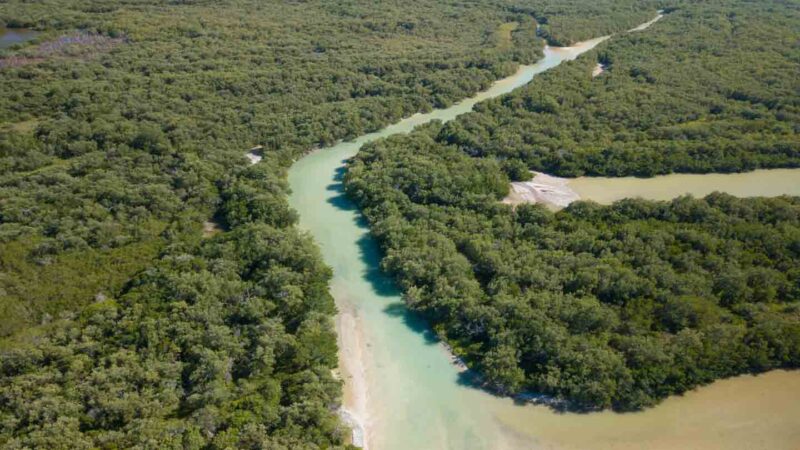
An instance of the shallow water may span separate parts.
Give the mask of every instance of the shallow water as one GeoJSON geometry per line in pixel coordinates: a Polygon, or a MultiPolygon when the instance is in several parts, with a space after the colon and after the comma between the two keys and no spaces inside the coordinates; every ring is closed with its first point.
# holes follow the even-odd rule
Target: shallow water
{"type": "Polygon", "coordinates": [[[800,169],[765,169],[745,173],[727,174],[675,174],[646,178],[627,177],[617,178],[595,177],[582,177],[569,180],[567,184],[582,199],[590,199],[602,204],[608,204],[620,199],[630,197],[639,197],[654,200],[668,200],[683,194],[691,194],[699,198],[717,190],[741,197],[792,195],[800,195],[800,169]]]}
{"type": "Polygon", "coordinates": [[[33,39],[38,33],[35,31],[27,29],[12,29],[0,27],[0,49],[8,48],[15,44],[21,43],[33,39]]]}
{"type": "Polygon", "coordinates": [[[324,260],[334,269],[331,290],[340,312],[337,317],[341,371],[345,381],[345,405],[350,416],[364,425],[366,445],[371,449],[629,448],[661,448],[680,442],[683,448],[704,447],[705,442],[729,442],[728,448],[782,448],[780,444],[800,444],[796,429],[800,428],[800,380],[797,372],[786,374],[778,372],[757,379],[739,378],[712,385],[686,397],[674,398],[647,412],[634,414],[558,414],[543,406],[521,406],[508,399],[496,397],[469,386],[443,346],[436,341],[427,325],[405,308],[398,287],[379,270],[380,253],[355,205],[345,197],[340,179],[345,163],[366,142],[397,133],[407,133],[417,125],[436,119],[447,121],[469,110],[479,101],[506,93],[529,82],[534,76],[599,44],[603,37],[569,49],[546,48],[544,59],[493,85],[489,90],[444,110],[418,114],[378,132],[309,154],[292,166],[288,177],[293,192],[289,202],[300,215],[300,227],[308,231],[320,246],[324,260]]]}
{"type": "Polygon", "coordinates": [[[680,396],[669,398],[655,408],[643,412],[623,414],[608,412],[584,414],[557,414],[542,406],[517,407],[510,400],[504,405],[492,408],[497,420],[519,437],[519,442],[528,442],[522,448],[562,449],[671,450],[678,449],[729,450],[795,450],[800,448],[800,374],[796,371],[773,371],[759,376],[743,376],[720,381],[680,396]]]}

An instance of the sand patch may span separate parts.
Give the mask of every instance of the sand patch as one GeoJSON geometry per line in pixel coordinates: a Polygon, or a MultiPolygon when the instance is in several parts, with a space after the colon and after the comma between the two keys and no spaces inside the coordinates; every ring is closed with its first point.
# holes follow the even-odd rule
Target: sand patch
{"type": "Polygon", "coordinates": [[[220,224],[212,219],[206,221],[204,221],[203,224],[202,236],[205,238],[209,238],[224,231],[224,230],[220,224]]]}
{"type": "Polygon", "coordinates": [[[245,155],[249,160],[251,165],[260,162],[263,158],[262,153],[262,148],[260,145],[249,150],[245,155]]]}
{"type": "Polygon", "coordinates": [[[542,173],[536,172],[532,172],[535,176],[531,181],[511,183],[511,190],[508,196],[502,200],[503,203],[514,205],[524,203],[542,203],[555,208],[562,208],[567,206],[573,202],[580,199],[579,195],[569,186],[569,179],[557,177],[542,173]]]}
{"type": "Polygon", "coordinates": [[[629,30],[628,29],[628,33],[630,33],[644,30],[648,28],[653,24],[665,16],[663,10],[659,10],[657,16],[653,19],[640,25],[629,30]]]}
{"type": "Polygon", "coordinates": [[[339,371],[344,382],[344,401],[338,412],[343,421],[351,430],[350,443],[364,449],[368,448],[367,430],[366,426],[368,390],[364,350],[365,346],[362,327],[357,311],[354,307],[337,302],[339,312],[336,317],[336,325],[339,349],[339,371]]]}

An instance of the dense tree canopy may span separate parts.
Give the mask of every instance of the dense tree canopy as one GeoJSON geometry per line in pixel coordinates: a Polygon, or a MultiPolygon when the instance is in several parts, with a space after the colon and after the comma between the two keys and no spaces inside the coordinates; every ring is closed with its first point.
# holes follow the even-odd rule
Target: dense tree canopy
{"type": "Polygon", "coordinates": [[[2,410],[2,440],[4,448],[66,448],[126,448],[323,448],[341,442],[343,431],[330,410],[339,403],[340,384],[330,376],[336,364],[336,344],[329,318],[335,308],[326,288],[329,275],[311,241],[294,232],[265,225],[245,225],[198,249],[174,247],[162,254],[160,262],[132,280],[118,299],[98,298],[72,320],[59,321],[43,336],[4,352],[0,369],[0,406],[2,410]]]}
{"type": "Polygon", "coordinates": [[[796,45],[800,27],[800,10],[794,2],[750,2],[726,0],[697,3],[683,2],[645,32],[622,33],[576,61],[564,64],[511,94],[478,105],[476,111],[447,125],[438,140],[453,144],[474,156],[493,156],[504,160],[521,161],[532,169],[565,176],[595,175],[606,176],[640,175],[645,176],[675,172],[736,172],[764,168],[800,166],[800,139],[797,125],[800,121],[800,48],[796,45]],[[602,63],[606,69],[599,77],[591,77],[595,64],[602,63]]]}
{"type": "Polygon", "coordinates": [[[0,381],[0,447],[9,448],[326,448],[343,446],[344,431],[333,413],[340,400],[340,382],[335,379],[336,347],[331,320],[335,308],[327,291],[328,272],[313,244],[293,227],[297,216],[286,204],[285,168],[309,149],[359,135],[416,112],[450,104],[539,57],[544,42],[536,37],[536,19],[550,40],[582,39],[632,26],[656,8],[650,1],[570,1],[555,9],[546,2],[491,0],[477,2],[373,1],[294,2],[237,0],[211,1],[14,0],[0,3],[0,24],[37,29],[35,40],[0,50],[0,381]],[[250,167],[243,153],[258,145],[263,161],[250,167]],[[200,233],[205,220],[211,224],[205,237],[200,233]],[[603,20],[586,21],[599,10],[603,20]]]}
{"type": "Polygon", "coordinates": [[[715,193],[701,200],[682,196],[668,203],[626,199],[608,207],[580,201],[555,214],[540,205],[521,205],[515,209],[498,201],[507,193],[508,179],[499,163],[491,158],[473,158],[435,140],[443,125],[431,124],[406,137],[394,137],[371,144],[352,161],[346,177],[347,191],[362,207],[385,254],[383,268],[394,275],[404,289],[407,306],[423,313],[442,337],[493,387],[510,394],[530,390],[565,399],[574,407],[633,409],[649,406],[664,397],[722,377],[748,372],[800,366],[800,198],[742,199],[715,193]]]}
{"type": "Polygon", "coordinates": [[[464,5],[434,6],[418,1],[405,6],[362,3],[206,2],[160,6],[156,3],[54,1],[33,3],[15,2],[0,4],[0,17],[6,22],[43,28],[35,43],[7,50],[6,55],[30,58],[0,69],[0,247],[5,275],[0,281],[9,298],[3,300],[0,333],[6,335],[42,317],[89,301],[99,290],[108,296],[120,290],[126,279],[158,255],[170,224],[199,224],[213,215],[231,227],[254,215],[281,216],[282,226],[293,220],[284,199],[283,169],[308,148],[359,135],[406,115],[464,97],[512,70],[516,61],[534,61],[539,51],[533,17],[489,3],[473,9],[464,5]],[[269,154],[257,174],[239,177],[246,150],[260,143],[269,154]],[[100,35],[114,39],[114,45],[97,48],[79,37],[100,35]],[[501,45],[494,34],[505,24],[513,24],[501,45]]]}
{"type": "Polygon", "coordinates": [[[372,143],[351,162],[345,181],[347,192],[361,205],[385,253],[383,267],[397,277],[409,306],[425,314],[439,334],[494,388],[509,394],[530,390],[552,395],[574,407],[632,409],[648,406],[667,396],[722,377],[800,365],[800,198],[740,199],[717,193],[700,200],[684,196],[665,203],[626,199],[608,207],[580,201],[555,214],[540,206],[523,205],[515,209],[498,202],[507,194],[509,180],[524,177],[531,168],[561,175],[650,175],[673,172],[731,172],[766,167],[796,167],[800,162],[798,91],[800,67],[796,37],[800,28],[800,11],[795,3],[724,0],[707,2],[678,2],[667,8],[668,15],[645,32],[620,34],[584,57],[551,70],[514,93],[476,105],[475,111],[443,125],[435,122],[408,135],[372,143]],[[604,64],[605,72],[593,79],[592,71],[596,63],[604,64]]]}
{"type": "MultiPolygon", "coordinates": [[[[292,215],[282,198],[285,193],[283,169],[306,150],[371,131],[414,112],[447,105],[487,86],[493,80],[512,71],[516,63],[535,61],[543,43],[535,37],[535,17],[563,15],[564,24],[582,20],[581,1],[572,2],[551,13],[500,1],[442,4],[417,1],[401,5],[366,2],[181,2],[173,4],[49,0],[44,2],[9,2],[0,4],[0,22],[42,29],[35,42],[5,50],[0,55],[0,260],[3,268],[0,335],[8,335],[46,315],[86,303],[98,293],[118,293],[127,278],[153,260],[165,244],[164,233],[175,224],[200,224],[211,215],[233,227],[241,214],[281,215],[288,224],[292,215]],[[259,144],[269,153],[257,178],[237,179],[245,151],[259,144]]],[[[610,26],[627,27],[653,9],[647,2],[626,2],[594,27],[581,27],[580,36],[603,32],[610,26]]]]}

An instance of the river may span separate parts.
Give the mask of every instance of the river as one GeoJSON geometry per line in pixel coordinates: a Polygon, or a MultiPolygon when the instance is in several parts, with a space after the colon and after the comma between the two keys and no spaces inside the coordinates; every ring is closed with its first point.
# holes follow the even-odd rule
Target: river
{"type": "Polygon", "coordinates": [[[599,38],[568,48],[546,48],[544,58],[535,64],[521,67],[515,74],[495,83],[490,89],[449,108],[412,116],[377,132],[312,153],[295,163],[288,174],[291,187],[290,205],[300,214],[300,227],[309,232],[320,246],[324,260],[334,269],[331,290],[339,310],[337,325],[340,350],[340,370],[345,381],[344,404],[349,416],[363,426],[365,446],[373,450],[414,449],[643,448],[797,448],[800,443],[800,378],[798,372],[774,372],[758,377],[743,377],[725,380],[680,397],[675,397],[646,412],[621,415],[609,412],[586,414],[559,414],[543,406],[518,405],[508,398],[497,397],[470,386],[442,344],[437,341],[425,323],[405,308],[398,287],[379,269],[380,253],[355,205],[346,197],[340,179],[346,162],[364,143],[396,133],[407,133],[418,125],[436,119],[446,121],[471,110],[476,102],[504,94],[531,81],[535,75],[583,53],[607,38],[599,38]]]}

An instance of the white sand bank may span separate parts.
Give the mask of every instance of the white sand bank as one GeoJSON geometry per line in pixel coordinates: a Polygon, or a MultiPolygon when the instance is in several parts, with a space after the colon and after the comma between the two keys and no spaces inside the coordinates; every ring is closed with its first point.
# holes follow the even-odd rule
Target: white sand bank
{"type": "Polygon", "coordinates": [[[367,450],[368,445],[366,421],[367,413],[368,385],[366,375],[363,332],[357,311],[348,305],[338,304],[339,312],[336,318],[337,335],[339,342],[339,360],[341,374],[345,381],[344,396],[344,405],[340,408],[339,413],[345,424],[352,429],[351,444],[367,450]]]}
{"type": "Polygon", "coordinates": [[[659,20],[664,17],[663,10],[658,10],[658,14],[655,18],[636,27],[629,30],[628,31],[629,33],[634,32],[641,31],[646,29],[659,20]]]}
{"type": "Polygon", "coordinates": [[[502,202],[513,205],[523,203],[543,203],[549,206],[560,208],[568,206],[572,202],[580,199],[579,195],[569,187],[569,179],[557,177],[542,173],[536,172],[532,172],[535,176],[531,181],[511,183],[511,191],[507,197],[502,202]]]}
{"type": "Polygon", "coordinates": [[[261,161],[263,157],[259,154],[251,151],[252,152],[247,152],[245,156],[249,159],[251,164],[255,164],[261,161]]]}

